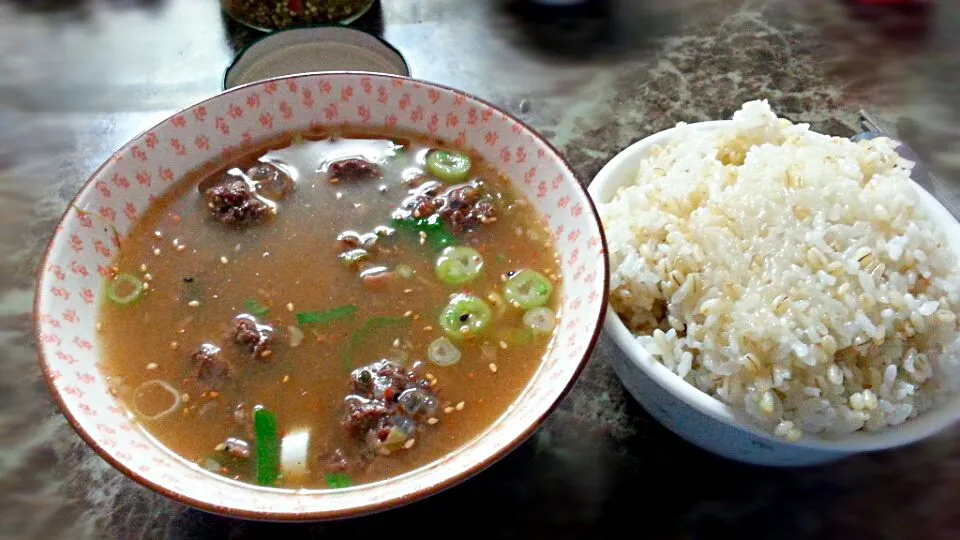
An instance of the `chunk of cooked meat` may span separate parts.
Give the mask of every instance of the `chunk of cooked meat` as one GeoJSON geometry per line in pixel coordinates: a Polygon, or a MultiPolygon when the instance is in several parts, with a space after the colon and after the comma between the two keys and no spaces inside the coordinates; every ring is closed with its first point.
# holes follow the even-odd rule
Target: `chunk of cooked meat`
{"type": "Polygon", "coordinates": [[[212,389],[220,388],[224,384],[226,380],[232,377],[233,372],[233,368],[229,361],[222,358],[220,348],[215,345],[209,344],[202,344],[191,356],[192,360],[197,366],[196,377],[198,382],[205,387],[212,389]]]}
{"type": "Polygon", "coordinates": [[[490,201],[482,197],[482,193],[478,186],[470,183],[450,190],[444,194],[437,212],[442,220],[454,231],[467,231],[475,229],[480,225],[489,223],[496,220],[494,208],[490,201]]]}
{"type": "Polygon", "coordinates": [[[264,359],[272,353],[270,346],[272,344],[274,331],[271,326],[258,324],[255,317],[248,315],[241,315],[236,317],[234,321],[235,325],[233,333],[233,341],[239,345],[243,346],[248,354],[252,357],[264,359]]]}
{"type": "Polygon", "coordinates": [[[373,429],[379,424],[382,419],[392,415],[394,408],[388,403],[381,400],[371,400],[349,399],[345,401],[346,405],[346,412],[341,424],[351,436],[357,437],[362,439],[369,430],[373,429]]]}
{"type": "Polygon", "coordinates": [[[280,167],[272,163],[262,162],[253,166],[247,171],[247,175],[255,187],[258,193],[273,201],[278,201],[287,198],[295,189],[295,183],[291,175],[286,172],[280,167]]]}
{"type": "Polygon", "coordinates": [[[494,199],[484,196],[481,186],[476,183],[463,184],[453,187],[442,193],[439,192],[440,184],[434,181],[425,183],[416,189],[401,204],[400,211],[394,215],[401,219],[408,216],[419,219],[437,215],[448,228],[455,232],[471,231],[476,229],[481,225],[497,221],[494,199]]]}
{"type": "Polygon", "coordinates": [[[368,179],[379,178],[383,175],[379,165],[359,158],[350,158],[341,160],[331,163],[328,170],[331,177],[343,181],[367,180],[368,179]]]}
{"type": "Polygon", "coordinates": [[[258,196],[252,186],[242,178],[232,177],[226,181],[213,186],[202,193],[205,198],[214,218],[222,223],[230,225],[241,225],[258,224],[267,220],[275,214],[275,206],[266,200],[258,196]]]}
{"type": "Polygon", "coordinates": [[[437,398],[429,389],[429,383],[418,375],[388,360],[382,360],[355,370],[351,373],[351,394],[344,399],[346,411],[341,423],[347,433],[375,453],[385,455],[403,448],[405,443],[413,437],[420,428],[420,422],[435,414],[438,406],[437,398]]]}

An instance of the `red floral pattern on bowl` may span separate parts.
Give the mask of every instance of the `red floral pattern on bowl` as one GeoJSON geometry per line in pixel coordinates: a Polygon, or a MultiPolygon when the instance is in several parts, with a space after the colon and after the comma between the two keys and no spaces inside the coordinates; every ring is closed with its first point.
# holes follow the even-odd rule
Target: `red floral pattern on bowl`
{"type": "Polygon", "coordinates": [[[366,513],[409,502],[441,490],[484,468],[524,440],[540,423],[572,385],[596,341],[605,308],[608,271],[605,244],[594,207],[572,171],[554,148],[524,124],[489,104],[454,90],[411,79],[356,73],[329,73],[288,77],[236,88],[174,115],[125,145],[92,175],[63,216],[50,243],[38,277],[35,316],[38,344],[45,377],[62,410],[83,438],[109,462],[140,483],[177,500],[213,512],[257,519],[290,520],[324,519],[366,513]],[[502,418],[476,440],[439,461],[388,481],[339,490],[294,491],[251,486],[215,476],[180,458],[153,441],[109,392],[100,369],[96,331],[97,307],[103,292],[103,279],[123,237],[154,198],[189,171],[215,158],[227,158],[279,132],[330,128],[346,125],[395,128],[429,135],[476,152],[497,165],[535,205],[554,234],[563,272],[561,322],[555,341],[532,382],[502,418]]]}

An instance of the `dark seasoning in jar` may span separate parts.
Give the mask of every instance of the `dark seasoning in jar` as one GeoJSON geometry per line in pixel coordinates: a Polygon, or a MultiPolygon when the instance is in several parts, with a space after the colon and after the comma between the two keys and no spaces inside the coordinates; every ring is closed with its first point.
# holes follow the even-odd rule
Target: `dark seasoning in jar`
{"type": "Polygon", "coordinates": [[[345,22],[361,15],[371,6],[374,0],[221,0],[222,7],[230,16],[247,25],[264,30],[273,30],[293,27],[345,22]]]}

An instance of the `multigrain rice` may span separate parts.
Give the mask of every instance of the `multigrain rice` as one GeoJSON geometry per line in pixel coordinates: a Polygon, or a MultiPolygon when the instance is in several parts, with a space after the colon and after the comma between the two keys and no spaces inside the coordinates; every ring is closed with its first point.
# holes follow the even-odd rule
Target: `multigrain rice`
{"type": "Polygon", "coordinates": [[[609,243],[612,268],[610,302],[646,350],[672,371],[701,390],[744,412],[778,436],[795,441],[807,432],[829,437],[900,424],[930,408],[960,386],[960,345],[957,328],[960,282],[956,259],[941,228],[927,217],[909,180],[911,163],[901,159],[886,138],[859,142],[817,134],[804,125],[778,119],[765,101],[747,102],[726,127],[713,131],[683,128],[669,145],[654,149],[640,167],[634,183],[621,189],[600,211],[609,243]]]}

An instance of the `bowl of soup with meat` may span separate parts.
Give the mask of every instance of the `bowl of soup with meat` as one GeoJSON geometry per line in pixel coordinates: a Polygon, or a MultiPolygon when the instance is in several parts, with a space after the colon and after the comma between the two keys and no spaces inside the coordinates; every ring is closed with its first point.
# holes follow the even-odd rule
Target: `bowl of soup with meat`
{"type": "Polygon", "coordinates": [[[528,437],[570,388],[595,343],[606,301],[607,262],[604,241],[594,207],[564,159],[539,134],[496,107],[458,91],[411,79],[359,73],[326,73],[280,78],[233,89],[170,117],[121,148],[87,182],[65,212],[50,243],[37,283],[36,328],[41,360],[52,393],[76,430],[102,457],[135,480],[170,497],[208,511],[256,519],[316,520],[368,513],[412,501],[451,486],[495,461],[528,437]]]}

